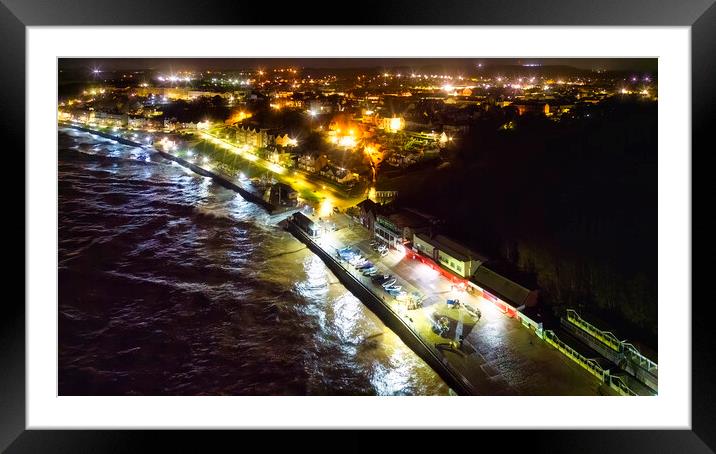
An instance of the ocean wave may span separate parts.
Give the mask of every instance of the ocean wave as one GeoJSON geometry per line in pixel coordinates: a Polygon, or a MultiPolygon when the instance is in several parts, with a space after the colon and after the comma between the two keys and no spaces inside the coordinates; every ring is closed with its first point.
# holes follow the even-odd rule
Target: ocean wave
{"type": "Polygon", "coordinates": [[[72,137],[60,133],[58,199],[59,395],[190,395],[395,394],[408,387],[411,393],[446,394],[446,385],[393,334],[388,331],[370,311],[348,293],[320,260],[289,234],[276,226],[266,212],[225,188],[168,164],[148,165],[132,157],[132,147],[118,145],[85,152],[74,148],[78,143],[99,144],[85,133],[72,137]],[[391,362],[390,357],[396,348],[415,361],[391,362]],[[396,367],[416,380],[391,379],[390,369],[396,367]],[[385,332],[384,336],[370,337],[377,332],[385,332]]]}

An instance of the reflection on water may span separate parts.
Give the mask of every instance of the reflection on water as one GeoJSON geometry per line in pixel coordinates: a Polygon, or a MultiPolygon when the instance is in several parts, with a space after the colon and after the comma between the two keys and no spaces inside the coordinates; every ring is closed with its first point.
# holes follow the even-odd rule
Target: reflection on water
{"type": "Polygon", "coordinates": [[[62,130],[59,135],[59,394],[257,394],[261,395],[374,394],[447,394],[448,388],[434,372],[413,353],[335,278],[320,260],[294,238],[271,223],[269,216],[261,209],[208,179],[148,154],[145,150],[122,145],[78,131],[62,130]]]}

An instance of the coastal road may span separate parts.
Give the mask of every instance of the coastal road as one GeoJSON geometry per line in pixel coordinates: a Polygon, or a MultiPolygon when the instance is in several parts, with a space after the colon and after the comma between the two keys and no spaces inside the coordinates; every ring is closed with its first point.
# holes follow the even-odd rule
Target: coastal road
{"type": "MultiPolygon", "coordinates": [[[[270,162],[250,152],[244,147],[240,147],[226,140],[221,138],[209,131],[181,130],[180,132],[188,133],[197,141],[203,141],[221,149],[231,152],[250,164],[260,167],[272,173],[277,180],[290,186],[300,194],[307,205],[311,206],[315,209],[317,214],[324,217],[333,212],[334,207],[344,210],[355,205],[364,199],[364,195],[354,196],[349,196],[326,184],[317,183],[308,179],[303,173],[285,168],[275,163],[270,162]]],[[[169,133],[137,129],[127,130],[119,128],[104,128],[111,134],[140,142],[144,142],[148,138],[155,138],[159,136],[169,136],[169,133]]],[[[201,150],[195,150],[197,154],[195,158],[190,161],[201,167],[210,165],[202,164],[201,150]]],[[[170,151],[173,155],[177,151],[170,151]]]]}
{"type": "Polygon", "coordinates": [[[196,136],[210,143],[232,152],[245,160],[272,172],[277,180],[289,185],[301,194],[307,192],[315,196],[319,201],[316,207],[321,216],[325,216],[332,212],[333,208],[337,207],[342,210],[355,205],[365,198],[361,196],[348,196],[328,185],[324,185],[309,180],[300,172],[291,170],[261,158],[243,148],[236,145],[209,132],[199,131],[196,136]]]}

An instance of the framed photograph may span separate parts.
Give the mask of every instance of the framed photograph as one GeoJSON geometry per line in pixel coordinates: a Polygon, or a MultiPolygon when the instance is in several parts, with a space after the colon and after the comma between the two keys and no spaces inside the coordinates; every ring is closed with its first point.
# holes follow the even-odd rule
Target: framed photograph
{"type": "MultiPolygon", "coordinates": [[[[140,442],[134,429],[479,429],[480,443],[504,443],[504,428],[540,452],[681,452],[712,452],[716,445],[708,310],[691,295],[692,149],[705,147],[713,96],[716,12],[713,1],[600,3],[556,0],[547,5],[524,2],[398,2],[354,5],[316,4],[272,8],[228,2],[1,1],[0,14],[6,87],[2,94],[4,126],[26,154],[7,154],[10,163],[25,167],[25,302],[9,302],[3,338],[0,448],[16,452],[134,449],[140,442]]],[[[142,438],[166,438],[161,432],[142,431],[142,438]]],[[[188,436],[171,436],[187,450],[188,436]]]]}

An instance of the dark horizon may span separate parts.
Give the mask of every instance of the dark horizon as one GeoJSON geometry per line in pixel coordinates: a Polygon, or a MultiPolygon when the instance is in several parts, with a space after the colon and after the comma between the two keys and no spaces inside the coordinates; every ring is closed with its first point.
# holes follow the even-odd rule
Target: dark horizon
{"type": "Polygon", "coordinates": [[[196,71],[207,70],[269,69],[278,67],[293,66],[312,69],[390,68],[412,66],[416,67],[440,64],[444,65],[445,69],[460,70],[482,64],[482,68],[486,70],[491,66],[515,65],[568,66],[583,70],[657,72],[658,59],[654,58],[483,58],[476,57],[464,58],[369,58],[356,57],[336,58],[170,58],[59,58],[59,68],[64,69],[98,68],[102,70],[169,70],[173,71],[186,70],[196,71]]]}

